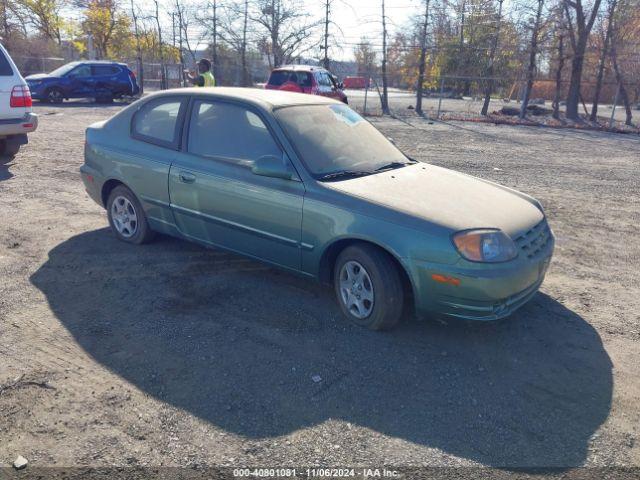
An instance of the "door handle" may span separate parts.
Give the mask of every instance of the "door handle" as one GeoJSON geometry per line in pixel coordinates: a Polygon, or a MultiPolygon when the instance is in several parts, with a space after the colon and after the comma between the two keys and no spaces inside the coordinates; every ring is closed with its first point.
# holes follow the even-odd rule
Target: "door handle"
{"type": "Polygon", "coordinates": [[[194,183],[196,179],[195,175],[189,172],[183,171],[182,170],[179,174],[179,178],[181,182],[186,183],[194,183]]]}

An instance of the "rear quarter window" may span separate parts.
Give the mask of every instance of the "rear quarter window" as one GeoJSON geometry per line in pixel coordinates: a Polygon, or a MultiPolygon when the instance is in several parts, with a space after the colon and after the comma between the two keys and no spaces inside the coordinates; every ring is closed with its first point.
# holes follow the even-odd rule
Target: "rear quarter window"
{"type": "Polygon", "coordinates": [[[290,72],[284,71],[275,71],[271,73],[268,83],[270,85],[276,86],[280,86],[285,83],[288,79],[289,75],[290,72]]]}
{"type": "Polygon", "coordinates": [[[14,74],[13,70],[5,54],[0,49],[0,76],[13,76],[14,74]]]}
{"type": "Polygon", "coordinates": [[[288,82],[294,83],[302,87],[312,87],[312,82],[311,73],[308,72],[298,71],[281,70],[272,72],[268,84],[274,86],[280,86],[288,82]]]}
{"type": "Polygon", "coordinates": [[[177,97],[170,97],[152,100],[144,104],[134,115],[132,120],[131,131],[133,137],[139,140],[169,148],[177,149],[179,146],[179,141],[186,102],[185,98],[177,97]]]}
{"type": "Polygon", "coordinates": [[[100,76],[111,76],[116,74],[119,73],[120,69],[119,68],[115,66],[105,65],[96,65],[98,66],[93,66],[93,75],[100,76]]]}

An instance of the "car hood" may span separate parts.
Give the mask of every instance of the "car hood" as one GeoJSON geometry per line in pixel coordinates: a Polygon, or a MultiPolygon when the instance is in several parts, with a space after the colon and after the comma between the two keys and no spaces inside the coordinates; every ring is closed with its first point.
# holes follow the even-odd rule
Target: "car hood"
{"type": "Polygon", "coordinates": [[[323,183],[326,187],[403,213],[456,231],[474,228],[499,228],[514,238],[542,220],[544,216],[531,197],[490,182],[451,170],[423,163],[418,163],[413,165],[376,174],[347,180],[323,183]]]}
{"type": "Polygon", "coordinates": [[[38,74],[33,74],[26,77],[25,78],[26,81],[31,81],[42,80],[52,78],[54,78],[45,73],[42,73],[38,74]]]}

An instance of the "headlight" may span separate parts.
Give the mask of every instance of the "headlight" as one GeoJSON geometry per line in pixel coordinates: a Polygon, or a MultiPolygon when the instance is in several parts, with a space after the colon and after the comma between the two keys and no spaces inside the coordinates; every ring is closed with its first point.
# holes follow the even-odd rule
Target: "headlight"
{"type": "Polygon", "coordinates": [[[453,241],[458,251],[465,259],[478,262],[501,262],[511,260],[517,256],[517,249],[512,239],[500,230],[494,229],[479,229],[477,230],[469,230],[456,233],[453,237],[453,241]]]}

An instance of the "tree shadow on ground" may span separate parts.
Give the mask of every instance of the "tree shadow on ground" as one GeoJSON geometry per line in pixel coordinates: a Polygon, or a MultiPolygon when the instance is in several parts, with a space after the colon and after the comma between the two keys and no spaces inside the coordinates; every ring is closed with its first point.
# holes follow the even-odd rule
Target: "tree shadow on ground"
{"type": "Polygon", "coordinates": [[[390,333],[373,333],[350,325],[341,318],[329,289],[238,256],[163,237],[148,246],[137,247],[117,241],[106,228],[72,237],[49,251],[49,258],[30,279],[46,296],[54,314],[94,359],[145,392],[228,431],[251,438],[267,438],[282,435],[332,419],[344,420],[395,437],[493,466],[521,468],[540,466],[568,467],[583,464],[591,436],[609,415],[612,391],[612,364],[597,333],[584,319],[543,293],[506,321],[489,324],[406,321],[390,333]]]}

